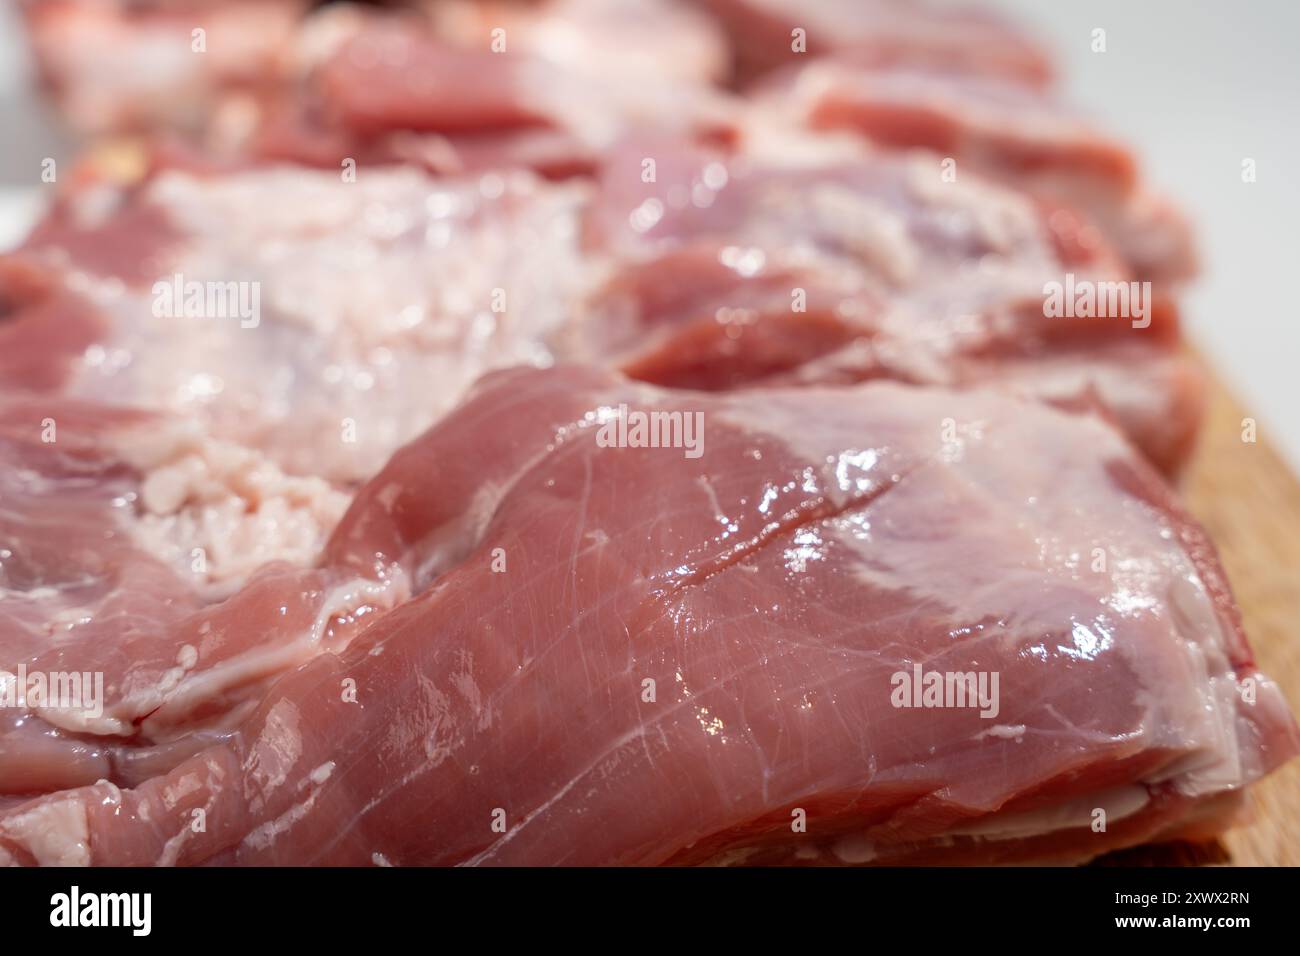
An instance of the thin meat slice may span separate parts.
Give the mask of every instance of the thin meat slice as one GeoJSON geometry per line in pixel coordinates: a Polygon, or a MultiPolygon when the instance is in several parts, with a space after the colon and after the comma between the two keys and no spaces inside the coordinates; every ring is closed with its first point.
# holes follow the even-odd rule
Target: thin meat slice
{"type": "Polygon", "coordinates": [[[563,68],[619,84],[632,76],[705,85],[723,79],[728,67],[727,38],[718,24],[695,4],[678,0],[542,0],[523,4],[507,0],[431,0],[417,4],[427,15],[435,34],[463,48],[480,48],[497,38],[508,47],[554,63],[563,68]]]}
{"type": "MultiPolygon", "coordinates": [[[[226,152],[337,169],[347,159],[367,165],[406,163],[449,174],[525,167],[556,177],[588,171],[594,161],[594,144],[565,122],[565,115],[585,116],[568,105],[591,98],[563,71],[545,60],[511,50],[493,53],[487,31],[474,46],[461,47],[442,38],[417,19],[352,14],[346,21],[329,25],[329,53],[319,53],[301,83],[269,107],[249,131],[216,129],[226,152]]],[[[308,30],[327,29],[313,23],[308,30]]]]}
{"type": "Polygon", "coordinates": [[[0,849],[13,863],[594,864],[753,860],[827,862],[1077,861],[1162,834],[1203,833],[1226,825],[1246,786],[1300,751],[1300,735],[1277,688],[1256,670],[1214,550],[1152,471],[1103,423],[991,392],[954,392],[890,384],[715,394],[666,392],[590,369],[500,372],[482,381],[460,409],[408,447],[361,492],[327,552],[332,565],[400,561],[420,592],[334,654],[323,654],[276,684],[233,736],[133,790],[102,783],[7,807],[0,816],[0,849]],[[898,694],[899,680],[916,672],[999,676],[996,700],[935,706],[898,694]],[[704,416],[700,440],[645,448],[609,423],[633,412],[704,416]]]}
{"type": "MultiPolygon", "coordinates": [[[[616,103],[625,121],[635,120],[650,103],[659,111],[669,100],[652,86],[709,99],[707,87],[725,73],[725,43],[714,24],[698,11],[674,0],[554,0],[535,4],[441,1],[428,6],[426,23],[413,16],[373,16],[351,11],[320,17],[347,38],[321,67],[320,84],[348,127],[358,130],[406,129],[451,132],[472,129],[591,121],[581,113],[604,112],[616,103]],[[358,88],[355,81],[365,78],[367,89],[358,88]]],[[[700,108],[695,103],[677,103],[679,114],[700,108]]]]}
{"type": "Polygon", "coordinates": [[[349,40],[323,67],[319,80],[324,98],[344,126],[362,135],[395,129],[456,132],[485,128],[546,125],[549,108],[544,100],[553,79],[549,73],[529,74],[538,64],[504,53],[493,56],[485,36],[481,50],[460,50],[419,29],[403,28],[401,21],[381,21],[349,40]]]}
{"type": "Polygon", "coordinates": [[[347,500],[318,479],[291,479],[245,450],[212,447],[184,424],[155,413],[34,397],[11,397],[0,402],[0,496],[0,669],[10,675],[94,674],[95,690],[74,701],[9,700],[0,734],[0,793],[30,793],[104,780],[134,782],[167,769],[208,745],[216,734],[237,724],[277,674],[297,666],[324,648],[344,644],[361,623],[405,597],[403,580],[373,567],[368,574],[310,567],[347,500]]]}
{"type": "Polygon", "coordinates": [[[878,67],[905,65],[953,69],[972,76],[994,75],[1035,87],[1049,83],[1053,72],[1046,52],[1018,27],[979,7],[906,0],[833,0],[811,4],[788,0],[706,0],[706,5],[726,27],[733,46],[736,81],[743,83],[767,71],[799,63],[810,57],[836,55],[878,67]]]}
{"type": "Polygon", "coordinates": [[[1174,282],[1192,277],[1198,266],[1190,227],[1170,203],[1143,186],[1131,151],[1064,106],[1054,95],[1003,79],[967,76],[948,67],[877,69],[833,58],[790,70],[768,81],[758,99],[767,108],[783,111],[820,130],[857,130],[885,148],[926,148],[1009,184],[1081,209],[1094,219],[1142,280],[1174,282]]]}
{"type": "Polygon", "coordinates": [[[81,133],[175,134],[224,160],[272,158],[335,168],[346,158],[365,164],[416,164],[445,174],[524,166],[556,178],[591,170],[601,143],[616,131],[647,122],[709,133],[726,130],[724,99],[708,88],[727,71],[727,43],[708,15],[676,0],[562,0],[533,4],[442,2],[426,5],[309,4],[303,0],[241,0],[235,3],[192,0],[142,4],[120,0],[36,0],[23,4],[34,57],[58,105],[81,133]]]}
{"type": "Polygon", "coordinates": [[[206,139],[219,156],[270,158],[337,169],[346,158],[365,165],[407,163],[445,174],[528,168],[553,179],[588,174],[598,165],[600,152],[617,137],[642,126],[669,128],[684,136],[725,140],[733,134],[738,104],[709,84],[722,71],[723,45],[706,19],[667,0],[647,0],[629,5],[601,0],[566,0],[537,6],[438,4],[425,17],[344,7],[324,10],[307,20],[296,43],[299,79],[271,101],[215,117],[206,139]],[[649,35],[661,38],[652,46],[644,42],[649,35]],[[652,35],[640,24],[654,22],[652,35]]]}
{"type": "Polygon", "coordinates": [[[1030,197],[967,173],[947,180],[939,155],[846,152],[837,144],[805,145],[804,156],[779,158],[758,138],[732,154],[659,141],[629,142],[608,158],[583,226],[587,244],[612,258],[611,277],[586,299],[577,321],[564,326],[558,347],[565,356],[613,364],[635,378],[662,385],[713,390],[765,384],[845,383],[880,378],[946,386],[999,385],[1072,407],[1089,403],[1117,422],[1163,471],[1175,474],[1191,449],[1200,415],[1198,372],[1180,353],[1177,314],[1169,299],[1155,294],[1133,300],[1128,315],[1056,315],[1048,308],[1050,288],[1116,286],[1132,292],[1131,275],[1092,224],[1069,208],[1030,197]]]}
{"type": "MultiPolygon", "coordinates": [[[[497,23],[472,36],[447,37],[408,21],[376,19],[365,22],[315,73],[310,81],[327,124],[365,141],[389,134],[439,134],[438,140],[393,139],[390,149],[410,160],[423,156],[437,169],[440,149],[450,157],[444,162],[474,168],[494,160],[478,146],[488,136],[504,151],[497,167],[518,159],[545,129],[557,145],[564,142],[572,152],[567,165],[575,170],[593,162],[601,149],[629,130],[646,124],[702,137],[727,137],[733,121],[727,101],[697,78],[651,70],[634,56],[572,56],[573,39],[563,42],[565,19],[555,18],[556,31],[537,26],[523,30],[524,42],[510,45],[510,27],[497,23]],[[493,30],[506,30],[496,49],[493,30]]],[[[585,36],[581,42],[602,50],[600,36],[585,36]]],[[[549,165],[564,168],[556,156],[549,165]]]]}

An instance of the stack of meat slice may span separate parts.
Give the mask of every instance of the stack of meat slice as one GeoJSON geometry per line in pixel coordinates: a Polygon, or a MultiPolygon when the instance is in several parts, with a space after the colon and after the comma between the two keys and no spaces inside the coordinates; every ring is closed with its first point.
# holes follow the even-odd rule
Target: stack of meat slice
{"type": "Polygon", "coordinates": [[[740,146],[722,152],[672,138],[625,143],[606,153],[597,180],[550,184],[522,170],[435,179],[410,168],[369,169],[354,183],[335,173],[256,167],[221,171],[163,168],[129,188],[101,184],[74,192],[8,264],[15,315],[0,331],[17,374],[78,397],[182,411],[219,437],[266,447],[286,470],[347,483],[369,477],[392,450],[432,423],[486,367],[561,359],[613,364],[648,382],[690,388],[847,382],[878,378],[953,386],[995,383],[1069,406],[1093,405],[1118,423],[1159,467],[1173,474],[1191,449],[1200,410],[1198,373],[1179,353],[1176,312],[1167,298],[1149,301],[1147,317],[1045,318],[1043,289],[1046,283],[1126,281],[1131,274],[1082,215],[969,176],[946,183],[932,157],[889,155],[811,140],[799,162],[773,157],[764,130],[746,127],[740,146]],[[177,278],[252,282],[265,292],[258,320],[178,321],[152,307],[157,285],[177,278]],[[59,341],[51,340],[47,316],[61,313],[59,341]],[[654,182],[642,182],[646,162],[655,164],[654,182]],[[350,441],[342,439],[345,420],[357,424],[350,441]]]}
{"type": "Polygon", "coordinates": [[[743,77],[763,108],[818,129],[852,129],[889,148],[932,150],[964,167],[997,177],[1031,193],[1085,209],[1143,280],[1178,282],[1196,272],[1196,257],[1188,227],[1176,210],[1141,181],[1129,150],[1075,113],[1052,92],[1048,61],[1027,36],[995,17],[974,9],[935,9],[901,0],[852,0],[811,6],[783,0],[709,0],[735,32],[743,77]],[[791,35],[806,39],[801,50],[791,35]]]}
{"type": "Polygon", "coordinates": [[[304,18],[300,0],[227,4],[196,0],[141,5],[102,0],[58,0],[27,5],[38,62],[74,126],[97,131],[184,130],[210,154],[338,167],[341,161],[415,164],[440,172],[465,172],[503,165],[528,167],[549,176],[589,175],[618,136],[647,126],[710,142],[730,142],[739,113],[753,108],[816,129],[850,129],[887,148],[922,148],[1047,200],[1086,212],[1139,279],[1173,283],[1193,275],[1197,264],[1189,230],[1176,209],[1143,183],[1127,149],[1073,113],[1052,93],[1048,60],[1027,35],[983,11],[933,7],[900,0],[804,5],[782,0],[707,0],[718,24],[679,0],[560,0],[527,4],[459,0],[374,6],[330,5],[304,18]],[[724,78],[751,88],[752,101],[733,101],[713,84],[724,78]],[[193,31],[211,31],[212,51],[193,52],[193,31]]]}
{"type": "MultiPolygon", "coordinates": [[[[983,14],[932,12],[883,0],[799,24],[776,2],[555,0],[542,4],[407,4],[398,13],[334,5],[305,18],[299,4],[238,5],[228,14],[246,29],[267,16],[293,34],[248,82],[202,60],[173,101],[143,71],[140,91],[103,88],[102,128],[187,131],[93,154],[28,241],[0,263],[0,671],[102,674],[103,706],[0,708],[0,862],[123,864],[801,863],[1078,861],[1148,840],[1207,837],[1235,821],[1246,787],[1300,751],[1300,735],[1279,689],[1257,671],[1215,551],[1163,481],[1187,459],[1199,415],[1199,378],[1182,356],[1169,278],[1186,273],[1182,225],[1165,217],[1159,242],[1130,215],[1144,195],[1127,152],[1061,121],[1041,123],[1049,71],[1034,45],[983,14]],[[1147,279],[1159,285],[1138,316],[1048,317],[1048,286],[1147,279]],[[915,79],[972,99],[936,120],[903,94],[888,115],[859,91],[910,91],[915,79]],[[188,284],[234,292],[239,314],[182,307],[188,284]]],[[[72,0],[31,6],[38,54],[73,114],[95,86],[86,70],[210,14],[198,0],[152,6],[72,0]],[[92,14],[123,34],[98,60],[51,58],[92,14]]]]}

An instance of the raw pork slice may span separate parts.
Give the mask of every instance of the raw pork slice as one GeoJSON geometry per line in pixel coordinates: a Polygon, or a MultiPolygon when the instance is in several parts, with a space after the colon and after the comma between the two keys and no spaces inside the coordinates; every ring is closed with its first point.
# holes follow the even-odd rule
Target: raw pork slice
{"type": "Polygon", "coordinates": [[[168,169],[130,190],[91,185],[72,194],[0,273],[0,295],[11,300],[9,321],[0,322],[1,370],[19,353],[35,361],[19,383],[91,401],[165,410],[195,420],[212,437],[260,450],[287,472],[348,485],[372,475],[397,447],[427,428],[488,367],[550,361],[545,337],[565,319],[586,273],[578,245],[580,185],[551,185],[525,172],[439,181],[412,169],[365,170],[352,182],[334,173],[285,167],[206,175],[168,169]],[[203,291],[201,308],[189,310],[191,283],[203,291]]]}
{"type": "Polygon", "coordinates": [[[728,47],[717,25],[706,14],[676,0],[551,0],[545,3],[460,2],[372,4],[313,4],[305,0],[171,0],[144,4],[130,0],[29,0],[23,3],[33,55],[55,101],[74,127],[84,133],[177,133],[221,152],[238,145],[253,153],[336,167],[343,156],[371,162],[415,162],[446,172],[505,165],[502,157],[560,176],[591,167],[595,149],[611,130],[654,116],[661,124],[705,118],[718,108],[709,87],[727,73],[728,47]]]}
{"type": "Polygon", "coordinates": [[[1177,209],[1141,184],[1133,156],[1124,145],[1103,134],[1048,93],[997,77],[970,77],[948,67],[879,70],[832,58],[790,70],[768,82],[758,102],[776,111],[786,110],[816,129],[856,129],[884,147],[931,149],[983,174],[1084,211],[1097,222],[1142,280],[1181,281],[1197,272],[1197,260],[1190,229],[1177,209]]]}
{"type": "Polygon", "coordinates": [[[333,653],[321,653],[273,686],[235,732],[165,773],[129,789],[107,781],[10,804],[0,813],[0,857],[17,863],[580,864],[722,862],[1076,861],[1150,839],[1210,832],[1227,824],[1247,785],[1300,751],[1300,735],[1277,688],[1256,670],[1214,550],[1155,474],[1103,423],[992,392],[956,392],[891,384],[713,394],[663,391],[592,369],[502,371],[483,380],[457,411],[403,450],[358,495],[327,548],[324,566],[364,574],[397,563],[417,593],[333,653]],[[928,674],[971,676],[982,701],[920,695],[928,674]],[[647,448],[638,415],[675,415],[678,427],[647,448]]]}
{"type": "Polygon", "coordinates": [[[708,83],[722,69],[723,45],[697,13],[662,0],[647,0],[627,6],[599,0],[569,0],[537,7],[438,5],[430,23],[412,16],[364,14],[356,10],[319,14],[306,25],[301,43],[303,79],[246,130],[234,123],[214,125],[213,138],[233,153],[335,167],[347,156],[369,163],[407,162],[445,173],[524,167],[554,178],[590,172],[605,145],[645,124],[707,139],[730,137],[737,106],[708,83]],[[658,22],[653,31],[637,26],[644,21],[658,22]],[[654,48],[641,39],[659,37],[654,48]]]}
{"type": "Polygon", "coordinates": [[[0,794],[25,794],[96,782],[137,783],[169,768],[232,729],[260,698],[268,681],[327,647],[339,647],[369,618],[407,596],[400,576],[311,567],[348,501],[319,478],[289,477],[256,453],[207,439],[191,423],[152,413],[52,398],[0,398],[0,672],[91,673],[103,678],[97,706],[70,709],[9,700],[0,723],[0,794]]]}
{"type": "Polygon", "coordinates": [[[1036,86],[1048,83],[1053,72],[1045,52],[1028,36],[994,14],[973,7],[909,0],[821,0],[815,4],[792,0],[705,0],[705,5],[721,19],[732,39],[736,76],[740,83],[771,69],[800,62],[805,58],[834,54],[875,66],[912,65],[956,69],[968,75],[994,75],[1036,86]]]}
{"type": "Polygon", "coordinates": [[[230,95],[266,96],[287,80],[289,65],[285,55],[300,17],[309,5],[308,0],[171,0],[149,3],[120,0],[21,0],[34,56],[42,77],[67,121],[79,132],[91,134],[169,128],[198,130],[206,123],[213,108],[230,95]]]}
{"type": "Polygon", "coordinates": [[[463,48],[482,47],[492,41],[495,29],[503,32],[506,45],[607,83],[621,83],[632,77],[707,85],[725,78],[729,51],[726,38],[717,22],[690,0],[535,0],[526,4],[508,0],[421,0],[414,4],[425,11],[436,34],[463,48]]]}
{"type": "Polygon", "coordinates": [[[714,390],[752,385],[837,383],[879,378],[951,386],[999,384],[1066,405],[1093,404],[1119,425],[1163,471],[1175,473],[1190,452],[1200,415],[1200,373],[1180,354],[1176,309],[1158,290],[1144,297],[1145,314],[1080,317],[1048,314],[1048,289],[1120,287],[1142,291],[1095,226],[1072,210],[964,173],[951,181],[938,154],[862,153],[814,135],[792,150],[782,140],[775,151],[758,129],[731,155],[654,140],[627,143],[608,157],[585,221],[585,241],[614,259],[612,278],[588,299],[579,320],[564,327],[566,356],[615,364],[633,377],[663,385],[714,390]]]}

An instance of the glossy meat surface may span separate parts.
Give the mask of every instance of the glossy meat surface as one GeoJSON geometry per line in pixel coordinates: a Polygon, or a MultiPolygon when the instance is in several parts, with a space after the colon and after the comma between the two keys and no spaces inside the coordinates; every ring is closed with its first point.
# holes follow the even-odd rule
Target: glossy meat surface
{"type": "Polygon", "coordinates": [[[1212,548],[1151,471],[1102,423],[991,393],[957,393],[889,384],[722,395],[665,392],[588,369],[501,372],[482,381],[459,410],[399,453],[358,495],[326,551],[325,568],[402,567],[416,595],[354,637],[342,653],[322,653],[275,684],[232,736],[130,791],[102,783],[43,796],[0,813],[0,848],[17,862],[155,863],[594,864],[768,859],[851,862],[964,857],[1074,861],[1154,836],[1217,826],[1244,786],[1296,753],[1300,738],[1276,687],[1256,672],[1212,548]],[[896,675],[917,669],[1000,676],[995,707],[897,707],[896,675]],[[701,455],[676,447],[607,446],[600,429],[621,409],[703,415],[701,455]],[[1090,826],[1099,807],[1112,822],[1102,833],[1090,826]],[[795,810],[805,811],[807,832],[791,831],[795,810]]]}
{"type": "Polygon", "coordinates": [[[1092,405],[1114,422],[1165,472],[1176,473],[1190,451],[1200,416],[1199,371],[1179,353],[1177,309],[1159,289],[1146,288],[1142,313],[1081,317],[1048,315],[1048,289],[1056,286],[1129,286],[1133,276],[1097,228],[1072,208],[1023,194],[966,171],[948,179],[940,154],[865,153],[814,138],[795,153],[754,130],[745,148],[728,154],[661,141],[629,142],[609,154],[584,223],[588,243],[612,255],[611,277],[586,303],[581,319],[563,329],[568,355],[615,364],[633,377],[664,385],[714,390],[764,384],[825,384],[880,379],[949,386],[997,385],[1069,406],[1092,405]],[[652,183],[640,174],[648,161],[655,163],[652,183]]]}
{"type": "Polygon", "coordinates": [[[1022,32],[980,10],[888,0],[801,5],[782,0],[452,0],[364,5],[53,0],[23,4],[46,85],[76,127],[138,136],[98,146],[58,182],[54,208],[19,251],[0,257],[0,672],[0,863],[477,865],[1073,863],[1146,841],[1210,836],[1237,822],[1248,786],[1296,754],[1300,735],[1278,687],[1257,671],[1214,548],[1162,480],[1186,461],[1200,420],[1201,377],[1182,349],[1174,292],[1195,265],[1186,224],[1142,183],[1133,154],[1056,99],[1046,55],[1022,32]],[[13,695],[12,673],[97,677],[95,706],[13,695]],[[1053,314],[1050,289],[1076,286],[1136,294],[1116,313],[1053,314]],[[190,52],[198,24],[211,50],[190,52]]]}

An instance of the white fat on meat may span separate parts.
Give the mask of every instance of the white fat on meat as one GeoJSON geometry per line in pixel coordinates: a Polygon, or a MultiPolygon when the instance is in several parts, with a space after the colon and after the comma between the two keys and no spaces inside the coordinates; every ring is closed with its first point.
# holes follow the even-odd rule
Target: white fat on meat
{"type": "Polygon", "coordinates": [[[522,172],[447,182],[408,169],[362,170],[354,183],[343,182],[337,173],[274,168],[213,178],[170,172],[149,183],[140,201],[158,210],[180,235],[167,252],[158,282],[240,283],[260,304],[256,322],[235,318],[158,316],[153,286],[133,287],[117,279],[78,274],[77,285],[108,318],[109,339],[85,354],[70,391],[93,400],[157,408],[199,419],[214,436],[258,449],[287,472],[347,485],[373,474],[393,450],[437,420],[486,369],[515,364],[547,365],[552,361],[547,338],[563,322],[588,273],[578,251],[577,209],[586,191],[581,185],[550,185],[522,172]]]}
{"type": "Polygon", "coordinates": [[[284,641],[256,646],[241,654],[216,664],[200,668],[179,658],[177,667],[165,673],[161,682],[153,687],[142,689],[136,709],[145,712],[158,709],[141,723],[141,729],[148,735],[165,736],[168,728],[230,689],[250,684],[264,677],[287,671],[323,652],[339,653],[347,647],[357,630],[350,627],[340,629],[341,636],[335,635],[334,622],[354,623],[363,617],[382,615],[410,598],[410,586],[406,574],[394,566],[381,581],[358,576],[341,582],[327,591],[320,603],[312,624],[284,641]]]}
{"type": "MultiPolygon", "coordinates": [[[[88,866],[92,861],[89,830],[85,804],[74,796],[34,804],[29,808],[5,818],[0,824],[0,837],[22,836],[22,845],[39,866],[88,866]]],[[[0,848],[0,864],[7,852],[0,848]]]]}
{"type": "Polygon", "coordinates": [[[118,453],[142,472],[136,512],[125,521],[139,546],[175,569],[180,576],[217,592],[233,590],[262,565],[278,560],[299,566],[310,565],[349,503],[349,496],[320,478],[287,475],[262,452],[206,436],[191,422],[178,422],[173,428],[150,432],[133,432],[121,437],[118,453]]]}

